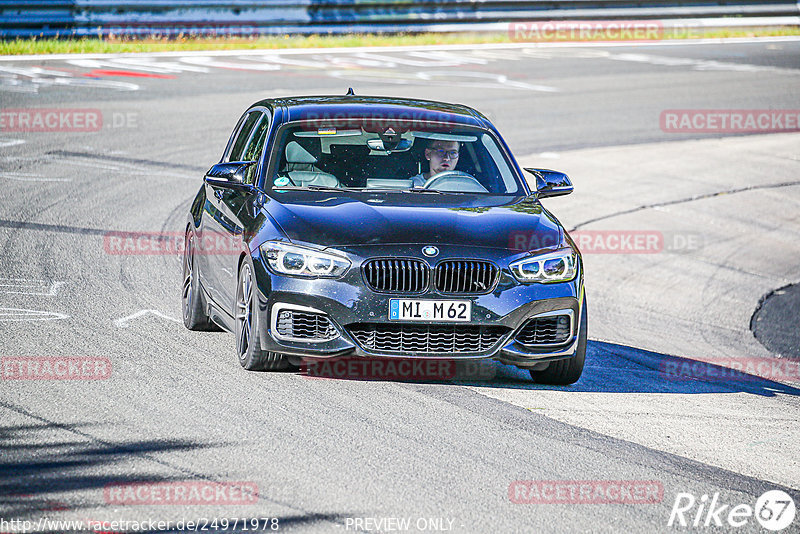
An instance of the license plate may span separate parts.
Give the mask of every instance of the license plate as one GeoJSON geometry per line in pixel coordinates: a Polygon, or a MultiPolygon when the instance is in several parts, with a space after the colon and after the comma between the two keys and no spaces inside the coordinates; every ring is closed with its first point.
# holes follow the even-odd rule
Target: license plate
{"type": "Polygon", "coordinates": [[[471,318],[471,302],[460,300],[427,300],[405,299],[390,299],[389,312],[389,319],[401,321],[436,321],[459,322],[469,322],[471,318]]]}

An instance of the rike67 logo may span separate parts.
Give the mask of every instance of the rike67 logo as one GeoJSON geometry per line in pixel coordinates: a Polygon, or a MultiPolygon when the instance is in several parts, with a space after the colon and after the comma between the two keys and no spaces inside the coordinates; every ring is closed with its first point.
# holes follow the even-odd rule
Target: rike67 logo
{"type": "MultiPolygon", "coordinates": [[[[746,503],[735,504],[727,503],[720,499],[720,493],[714,493],[711,498],[704,494],[698,499],[690,493],[677,493],[668,522],[669,527],[694,527],[706,529],[713,527],[736,528],[754,524],[753,518],[765,529],[771,531],[781,531],[793,524],[796,513],[796,505],[791,496],[782,490],[772,490],[764,493],[756,501],[754,507],[746,503]]],[[[798,532],[795,528],[791,532],[798,532]]]]}

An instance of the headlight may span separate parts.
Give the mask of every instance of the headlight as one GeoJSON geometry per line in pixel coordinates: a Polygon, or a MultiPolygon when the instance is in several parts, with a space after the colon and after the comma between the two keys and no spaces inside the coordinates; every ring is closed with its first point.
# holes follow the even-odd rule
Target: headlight
{"type": "Polygon", "coordinates": [[[570,281],[575,278],[577,270],[577,255],[573,249],[565,248],[557,251],[520,259],[510,264],[511,271],[518,280],[523,283],[550,283],[570,281]]]}
{"type": "Polygon", "coordinates": [[[280,274],[310,278],[325,277],[333,278],[342,276],[352,264],[348,259],[341,256],[321,251],[280,242],[269,241],[262,244],[260,248],[271,270],[280,274]]]}

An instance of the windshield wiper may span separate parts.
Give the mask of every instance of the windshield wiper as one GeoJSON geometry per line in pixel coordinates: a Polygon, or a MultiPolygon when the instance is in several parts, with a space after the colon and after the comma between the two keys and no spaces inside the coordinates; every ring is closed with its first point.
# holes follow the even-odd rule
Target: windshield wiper
{"type": "Polygon", "coordinates": [[[304,186],[293,186],[277,187],[273,187],[273,189],[303,190],[318,191],[336,191],[357,192],[361,191],[360,189],[343,187],[324,186],[314,185],[308,185],[304,186]]]}
{"type": "Polygon", "coordinates": [[[401,190],[402,192],[407,193],[421,193],[425,194],[429,193],[436,194],[446,194],[442,191],[431,189],[412,188],[414,189],[407,189],[401,190]]]}
{"type": "Polygon", "coordinates": [[[300,186],[293,186],[278,187],[274,187],[274,189],[289,190],[331,191],[346,192],[368,192],[383,192],[406,193],[439,194],[437,195],[446,194],[443,192],[438,190],[428,189],[406,189],[384,188],[362,188],[340,187],[314,185],[300,186]]]}

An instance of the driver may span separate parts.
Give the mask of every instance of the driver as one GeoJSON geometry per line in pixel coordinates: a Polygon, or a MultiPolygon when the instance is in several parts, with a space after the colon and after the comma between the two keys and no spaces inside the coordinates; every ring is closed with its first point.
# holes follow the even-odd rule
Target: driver
{"type": "Polygon", "coordinates": [[[429,171],[425,173],[421,173],[412,177],[412,187],[422,187],[428,179],[442,172],[454,170],[458,162],[460,145],[458,141],[429,140],[425,152],[425,157],[429,162],[429,171]]]}

